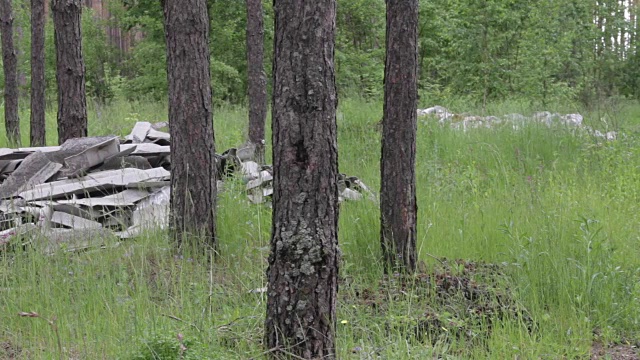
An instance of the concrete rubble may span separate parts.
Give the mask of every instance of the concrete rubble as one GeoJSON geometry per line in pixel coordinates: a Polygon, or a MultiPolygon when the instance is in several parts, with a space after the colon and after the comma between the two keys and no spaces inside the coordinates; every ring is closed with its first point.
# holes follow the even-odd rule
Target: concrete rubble
{"type": "Polygon", "coordinates": [[[452,128],[464,131],[481,128],[493,128],[505,125],[511,126],[514,130],[518,130],[524,127],[528,123],[537,123],[550,127],[558,125],[577,130],[581,130],[585,133],[600,139],[609,140],[615,140],[619,137],[616,131],[601,132],[583,124],[583,116],[577,113],[564,115],[557,113],[552,113],[547,111],[537,112],[528,117],[521,114],[508,114],[500,117],[496,116],[480,116],[465,114],[456,114],[441,106],[436,105],[432,107],[424,109],[418,109],[417,113],[419,117],[430,118],[436,118],[441,125],[448,125],[452,128]]]}
{"type": "MultiPolygon", "coordinates": [[[[10,246],[21,246],[36,240],[43,240],[45,252],[50,253],[62,248],[71,251],[75,251],[103,245],[107,239],[117,240],[136,237],[148,229],[161,229],[167,227],[170,201],[170,135],[159,130],[166,127],[166,123],[137,122],[129,135],[122,139],[116,136],[108,136],[71,139],[60,146],[9,149],[0,147],[0,252],[10,246]]],[[[232,148],[216,156],[218,173],[218,189],[223,189],[225,180],[231,177],[239,178],[244,185],[249,203],[271,205],[273,171],[271,166],[258,164],[253,159],[254,147],[246,146],[238,149],[232,148]]],[[[373,193],[359,178],[340,174],[338,182],[341,201],[368,199],[376,200],[373,193]]]]}

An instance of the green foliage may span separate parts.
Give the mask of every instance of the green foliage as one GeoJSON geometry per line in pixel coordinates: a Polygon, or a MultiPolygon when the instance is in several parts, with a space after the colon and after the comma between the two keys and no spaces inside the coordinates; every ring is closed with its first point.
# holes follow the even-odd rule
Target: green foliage
{"type": "MultiPolygon", "coordinates": [[[[209,12],[211,20],[210,34],[211,64],[211,71],[214,102],[218,105],[226,103],[236,104],[246,102],[247,75],[245,35],[246,21],[246,9],[243,1],[217,1],[209,0],[209,12]]],[[[157,100],[165,98],[167,91],[165,42],[161,4],[157,1],[125,1],[122,23],[125,29],[138,28],[148,35],[136,44],[125,64],[127,77],[125,94],[130,99],[146,97],[157,100]]],[[[272,41],[273,37],[271,7],[266,0],[264,4],[265,30],[265,69],[269,74],[272,41]]]]}
{"type": "Polygon", "coordinates": [[[128,99],[138,99],[143,98],[157,101],[166,98],[168,85],[166,71],[166,55],[164,43],[160,43],[155,41],[144,40],[135,46],[125,64],[127,71],[130,75],[125,83],[125,94],[128,99]]]}
{"type": "Polygon", "coordinates": [[[85,81],[86,81],[87,96],[103,102],[113,98],[116,94],[120,83],[119,74],[114,73],[118,59],[119,51],[116,47],[108,43],[105,31],[108,22],[102,19],[89,8],[84,8],[82,15],[82,25],[83,53],[86,71],[85,81]]]}
{"type": "MultiPolygon", "coordinates": [[[[460,99],[478,106],[509,99],[524,100],[539,107],[557,102],[580,103],[591,108],[611,97],[640,97],[640,61],[636,31],[618,0],[594,2],[571,0],[498,1],[494,0],[420,0],[419,33],[419,90],[422,104],[429,105],[460,99]]],[[[162,4],[155,0],[110,0],[106,3],[113,17],[99,20],[88,8],[83,13],[83,44],[86,66],[87,90],[89,97],[103,102],[119,97],[160,100],[166,98],[167,88],[162,4]],[[123,54],[109,42],[105,34],[107,26],[141,33],[128,53],[123,54]]],[[[383,92],[385,49],[385,0],[338,0],[335,55],[336,81],[340,94],[379,101],[383,92]]],[[[208,0],[211,23],[211,70],[215,104],[246,104],[247,72],[245,47],[246,25],[245,1],[208,0]]],[[[28,0],[15,0],[14,6],[17,44],[23,94],[28,94],[30,65],[30,41],[29,6],[28,0]]],[[[46,80],[49,100],[55,100],[55,54],[52,23],[49,16],[46,26],[46,80]]],[[[273,9],[271,0],[263,0],[265,32],[265,72],[270,80],[273,47],[273,9]]]]}
{"type": "Polygon", "coordinates": [[[336,63],[336,79],[338,90],[342,93],[351,93],[369,98],[379,98],[382,94],[382,85],[384,76],[385,12],[385,4],[383,0],[360,0],[356,1],[344,0],[339,0],[337,14],[337,29],[335,53],[336,63]]]}
{"type": "Polygon", "coordinates": [[[130,360],[174,360],[178,359],[187,360],[204,360],[213,358],[207,355],[206,349],[203,345],[191,340],[183,339],[181,334],[172,336],[164,334],[155,334],[140,341],[137,349],[129,356],[123,359],[130,360]]]}
{"type": "Polygon", "coordinates": [[[552,100],[574,101],[579,100],[588,105],[616,94],[633,94],[634,78],[620,70],[631,60],[623,55],[626,51],[621,44],[595,52],[598,42],[620,32],[630,31],[625,18],[618,14],[615,22],[609,21],[605,30],[598,29],[594,23],[595,4],[571,0],[538,0],[529,2],[507,1],[436,0],[421,1],[420,30],[421,91],[424,96],[435,99],[466,95],[476,103],[513,98],[524,98],[533,103],[545,106],[552,100]]]}

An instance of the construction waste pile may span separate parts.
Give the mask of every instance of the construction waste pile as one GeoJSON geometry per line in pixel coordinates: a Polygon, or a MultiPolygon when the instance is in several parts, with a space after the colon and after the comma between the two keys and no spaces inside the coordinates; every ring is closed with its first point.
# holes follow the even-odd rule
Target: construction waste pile
{"type": "Polygon", "coordinates": [[[481,128],[495,128],[504,125],[511,126],[514,130],[518,130],[524,127],[528,123],[537,123],[550,127],[558,125],[568,127],[605,140],[616,140],[618,136],[617,132],[613,131],[603,132],[591,128],[583,123],[583,116],[577,113],[567,114],[552,113],[548,111],[536,112],[530,116],[526,116],[517,113],[509,114],[500,117],[496,116],[481,116],[466,114],[456,114],[444,107],[437,105],[429,108],[417,110],[417,115],[426,119],[431,118],[436,118],[441,125],[447,125],[454,129],[465,131],[481,128]]]}
{"type": "MultiPolygon", "coordinates": [[[[45,252],[50,253],[62,248],[69,251],[80,250],[101,244],[108,238],[125,239],[139,236],[144,230],[165,228],[168,224],[171,166],[169,133],[159,131],[168,124],[162,123],[137,122],[130,134],[123,139],[116,136],[91,137],[71,139],[60,146],[9,149],[0,147],[0,251],[10,246],[20,246],[38,239],[43,240],[45,252]]],[[[225,180],[231,177],[240,178],[244,184],[248,203],[270,205],[272,192],[272,168],[268,165],[261,165],[253,161],[254,148],[248,146],[238,149],[232,148],[217,156],[218,188],[223,191],[225,180]]],[[[359,179],[341,174],[338,180],[341,200],[359,200],[366,197],[374,198],[373,193],[359,179]]]]}

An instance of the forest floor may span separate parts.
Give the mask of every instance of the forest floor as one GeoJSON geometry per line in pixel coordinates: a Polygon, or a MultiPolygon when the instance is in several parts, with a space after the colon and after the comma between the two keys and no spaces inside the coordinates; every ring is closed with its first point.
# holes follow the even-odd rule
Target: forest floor
{"type": "MultiPolygon", "coordinates": [[[[535,108],[515,102],[488,106],[484,115],[527,114],[543,110],[562,113],[582,113],[588,125],[603,132],[616,130],[620,136],[614,142],[575,132],[566,127],[534,124],[516,130],[506,127],[461,131],[421,118],[418,126],[417,163],[419,273],[413,276],[384,275],[379,260],[379,213],[375,200],[348,201],[341,204],[339,236],[342,255],[338,306],[337,341],[339,359],[638,359],[640,332],[640,106],[635,103],[610,104],[590,111],[563,105],[535,108]]],[[[265,354],[262,342],[266,295],[258,289],[264,288],[272,210],[248,203],[241,182],[229,181],[220,197],[218,214],[220,255],[215,262],[187,249],[181,256],[174,255],[165,232],[150,232],[134,240],[109,243],[101,249],[43,255],[36,245],[24,250],[0,251],[0,359],[259,359],[265,354]]],[[[359,177],[374,190],[379,188],[380,133],[375,126],[382,116],[382,104],[355,100],[340,101],[338,124],[340,172],[359,177]]],[[[120,102],[104,106],[91,105],[89,135],[127,135],[136,121],[166,121],[165,104],[120,102]]],[[[246,132],[246,108],[227,108],[215,110],[216,148],[225,149],[243,144],[246,132]]],[[[48,144],[56,144],[55,110],[47,112],[48,144]]],[[[479,113],[462,102],[438,103],[458,113],[479,113]]],[[[28,139],[28,113],[22,112],[23,139],[28,139]]]]}

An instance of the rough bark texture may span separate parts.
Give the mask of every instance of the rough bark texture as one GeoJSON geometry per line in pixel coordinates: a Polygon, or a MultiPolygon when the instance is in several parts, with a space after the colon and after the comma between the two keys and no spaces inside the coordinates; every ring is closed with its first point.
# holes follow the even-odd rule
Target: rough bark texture
{"type": "Polygon", "coordinates": [[[17,57],[13,39],[13,16],[11,0],[0,0],[0,26],[2,41],[2,48],[3,64],[5,80],[4,88],[5,112],[5,120],[6,134],[8,142],[14,146],[19,145],[20,141],[20,127],[18,115],[18,84],[17,57]]]}
{"type": "Polygon", "coordinates": [[[385,67],[385,84],[381,168],[381,243],[386,270],[413,272],[416,267],[416,225],[417,215],[415,173],[416,136],[417,124],[417,38],[418,0],[387,0],[386,58],[385,67]]]}
{"type": "Polygon", "coordinates": [[[31,0],[31,99],[30,136],[30,146],[34,147],[46,145],[45,129],[45,37],[45,0],[31,0]]]}
{"type": "Polygon", "coordinates": [[[336,0],[276,0],[274,4],[275,18],[273,121],[272,130],[274,170],[273,221],[268,273],[268,294],[265,343],[273,357],[288,357],[292,354],[305,359],[335,359],[335,342],[334,337],[339,253],[337,236],[338,212],[336,112],[337,101],[335,83],[334,55],[336,0]]]}
{"type": "Polygon", "coordinates": [[[189,239],[204,239],[204,249],[216,249],[216,170],[215,161],[211,77],[210,73],[209,34],[209,20],[206,0],[164,0],[163,4],[164,8],[164,21],[167,55],[168,86],[172,168],[171,185],[171,229],[179,246],[189,239]]]}
{"type": "Polygon", "coordinates": [[[264,49],[264,28],[262,2],[261,0],[246,0],[247,12],[247,30],[246,34],[247,40],[248,86],[249,110],[249,126],[248,133],[250,142],[256,145],[256,157],[261,163],[264,159],[264,142],[265,124],[267,112],[266,76],[263,69],[264,49]]]}
{"type": "Polygon", "coordinates": [[[67,139],[87,136],[87,121],[85,75],[85,67],[82,53],[81,16],[82,5],[80,0],[53,0],[52,7],[55,37],[56,57],[57,65],[56,74],[58,93],[58,112],[57,116],[58,128],[58,141],[61,145],[67,139]]]}

